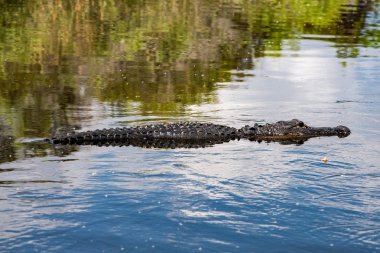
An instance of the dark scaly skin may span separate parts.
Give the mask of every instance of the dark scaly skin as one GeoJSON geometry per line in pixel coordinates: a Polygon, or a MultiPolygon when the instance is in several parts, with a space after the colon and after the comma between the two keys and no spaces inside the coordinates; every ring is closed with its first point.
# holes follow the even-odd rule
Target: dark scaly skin
{"type": "Polygon", "coordinates": [[[346,137],[351,133],[350,129],[346,126],[328,127],[311,127],[305,124],[304,122],[297,119],[295,119],[288,121],[279,121],[273,124],[269,124],[261,125],[256,124],[252,127],[246,126],[241,129],[245,132],[248,139],[265,140],[274,140],[272,141],[281,140],[303,138],[309,138],[327,136],[337,136],[341,138],[346,137]]]}
{"type": "Polygon", "coordinates": [[[134,127],[115,128],[91,131],[75,133],[67,133],[54,137],[49,141],[55,144],[61,143],[70,144],[78,144],[94,142],[113,142],[151,140],[180,140],[184,141],[219,140],[237,138],[241,135],[241,131],[235,128],[221,125],[191,122],[164,124],[159,124],[134,127]]]}
{"type": "Polygon", "coordinates": [[[313,137],[330,136],[347,137],[350,133],[350,129],[344,126],[330,127],[309,127],[300,120],[295,119],[288,121],[281,121],[271,124],[248,126],[243,127],[239,129],[227,126],[205,123],[190,122],[178,123],[173,123],[149,125],[136,127],[115,128],[83,132],[75,133],[69,133],[58,135],[46,141],[55,144],[105,145],[128,145],[144,147],[170,148],[193,147],[204,147],[237,139],[248,139],[252,141],[275,141],[284,144],[301,144],[308,139],[313,137]]]}

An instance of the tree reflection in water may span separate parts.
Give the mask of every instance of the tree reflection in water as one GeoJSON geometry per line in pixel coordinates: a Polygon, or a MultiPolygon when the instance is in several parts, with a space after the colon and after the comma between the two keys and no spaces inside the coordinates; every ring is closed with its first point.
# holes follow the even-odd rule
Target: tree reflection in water
{"type": "Polygon", "coordinates": [[[292,40],[297,51],[297,37],[308,35],[330,35],[325,38],[336,43],[338,57],[358,57],[357,43],[374,47],[379,45],[378,29],[365,26],[365,17],[373,10],[372,1],[360,1],[353,6],[349,0],[308,1],[301,4],[297,1],[181,1],[116,1],[112,0],[96,1],[21,1],[0,3],[0,17],[2,25],[0,36],[0,111],[2,120],[11,127],[15,138],[30,137],[47,137],[59,127],[81,126],[83,122],[96,116],[94,105],[104,104],[117,107],[124,114],[167,117],[184,115],[189,105],[217,102],[216,91],[217,83],[231,80],[230,70],[254,69],[254,60],[268,52],[280,55],[283,39],[292,40]]]}

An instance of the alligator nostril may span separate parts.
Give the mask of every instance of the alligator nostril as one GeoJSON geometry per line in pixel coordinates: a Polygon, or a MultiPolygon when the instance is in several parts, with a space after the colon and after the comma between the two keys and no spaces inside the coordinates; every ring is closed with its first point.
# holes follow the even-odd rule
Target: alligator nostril
{"type": "Polygon", "coordinates": [[[305,126],[304,122],[300,121],[299,123],[298,121],[298,126],[300,127],[304,127],[305,126]]]}

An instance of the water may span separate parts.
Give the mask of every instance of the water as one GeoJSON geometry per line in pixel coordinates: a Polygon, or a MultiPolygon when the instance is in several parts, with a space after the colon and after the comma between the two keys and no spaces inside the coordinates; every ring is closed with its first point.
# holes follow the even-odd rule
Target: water
{"type": "Polygon", "coordinates": [[[49,3],[37,1],[30,3],[1,3],[0,68],[0,252],[326,252],[380,252],[380,177],[378,151],[380,147],[379,31],[378,2],[353,1],[312,1],[300,4],[296,1],[263,2],[223,1],[208,3],[201,1],[159,1],[133,2],[103,1],[67,3],[63,2],[49,3]],[[346,125],[353,131],[349,137],[341,139],[335,137],[311,139],[302,145],[281,145],[277,143],[260,143],[241,140],[199,149],[146,149],[138,147],[54,147],[29,141],[47,137],[59,127],[69,127],[84,130],[108,127],[141,125],[147,123],[186,120],[218,123],[237,127],[258,122],[269,122],[298,118],[314,126],[346,125]],[[321,161],[326,156],[327,164],[321,161]]]}

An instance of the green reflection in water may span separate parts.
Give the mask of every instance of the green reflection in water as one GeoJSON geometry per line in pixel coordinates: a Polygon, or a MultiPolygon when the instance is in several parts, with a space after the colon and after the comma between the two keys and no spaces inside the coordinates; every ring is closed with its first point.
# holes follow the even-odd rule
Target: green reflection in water
{"type": "Polygon", "coordinates": [[[370,1],[337,0],[311,1],[288,0],[266,1],[253,0],[209,1],[169,1],[165,0],[139,1],[117,1],[113,0],[95,1],[35,1],[0,1],[0,111],[3,124],[11,126],[13,135],[17,137],[48,136],[52,129],[60,126],[79,125],[82,120],[91,116],[91,106],[94,97],[98,100],[125,109],[126,114],[173,116],[183,115],[190,104],[216,103],[216,82],[231,81],[230,69],[254,69],[254,58],[269,54],[280,56],[284,39],[290,40],[292,50],[297,50],[297,38],[304,37],[331,40],[337,44],[337,57],[357,57],[360,53],[357,45],[379,47],[379,29],[365,26],[365,16],[374,9],[374,3],[370,1]]]}

